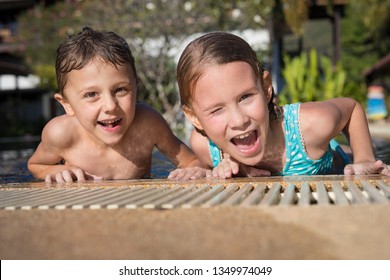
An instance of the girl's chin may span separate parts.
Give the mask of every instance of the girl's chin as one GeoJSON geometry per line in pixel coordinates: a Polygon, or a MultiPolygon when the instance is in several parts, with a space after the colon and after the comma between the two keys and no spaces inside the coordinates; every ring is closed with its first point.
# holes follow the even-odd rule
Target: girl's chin
{"type": "Polygon", "coordinates": [[[261,157],[259,154],[251,156],[245,156],[238,154],[230,154],[235,160],[245,165],[251,166],[255,166],[259,163],[261,162],[261,157]]]}

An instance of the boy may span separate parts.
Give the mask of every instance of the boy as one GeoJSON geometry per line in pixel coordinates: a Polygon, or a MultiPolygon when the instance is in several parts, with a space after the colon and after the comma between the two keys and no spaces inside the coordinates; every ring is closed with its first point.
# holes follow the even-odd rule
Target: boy
{"type": "Polygon", "coordinates": [[[59,92],[53,96],[62,105],[66,113],[51,120],[43,129],[41,142],[28,162],[28,169],[36,178],[43,179],[47,182],[65,182],[110,179],[129,179],[150,177],[152,151],[155,146],[179,168],[169,175],[169,179],[193,179],[205,177],[207,171],[200,167],[200,163],[191,150],[174,135],[166,122],[160,114],[147,105],[137,104],[137,75],[133,56],[125,40],[112,32],[101,32],[85,27],[80,33],[63,42],[57,49],[56,72],[59,92]]]}

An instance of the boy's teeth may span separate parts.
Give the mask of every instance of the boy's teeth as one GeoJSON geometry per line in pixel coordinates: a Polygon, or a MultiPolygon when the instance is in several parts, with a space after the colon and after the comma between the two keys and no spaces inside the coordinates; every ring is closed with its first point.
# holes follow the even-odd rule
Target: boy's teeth
{"type": "Polygon", "coordinates": [[[117,118],[116,120],[102,121],[102,123],[109,124],[113,123],[117,121],[117,118]]]}
{"type": "Polygon", "coordinates": [[[112,120],[108,120],[98,121],[98,123],[100,123],[102,125],[106,126],[113,125],[117,124],[120,120],[119,117],[118,119],[112,120]]]}

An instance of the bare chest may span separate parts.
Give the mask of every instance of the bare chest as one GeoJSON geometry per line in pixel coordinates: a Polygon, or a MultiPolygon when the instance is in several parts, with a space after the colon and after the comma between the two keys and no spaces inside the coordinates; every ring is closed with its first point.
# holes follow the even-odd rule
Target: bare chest
{"type": "Polygon", "coordinates": [[[130,151],[132,150],[118,152],[118,151],[111,149],[106,149],[102,150],[90,148],[88,149],[84,148],[83,151],[77,150],[67,151],[64,156],[67,164],[78,167],[91,174],[102,177],[105,179],[133,179],[150,177],[151,161],[152,150],[146,150],[130,151]]]}

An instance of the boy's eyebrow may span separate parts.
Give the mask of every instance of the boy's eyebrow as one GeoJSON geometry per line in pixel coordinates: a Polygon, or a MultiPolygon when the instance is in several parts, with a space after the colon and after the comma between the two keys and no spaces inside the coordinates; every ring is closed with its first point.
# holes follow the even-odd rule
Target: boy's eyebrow
{"type": "Polygon", "coordinates": [[[89,86],[81,88],[78,92],[75,92],[78,94],[82,94],[89,91],[96,91],[96,88],[98,87],[94,86],[89,86]]]}

